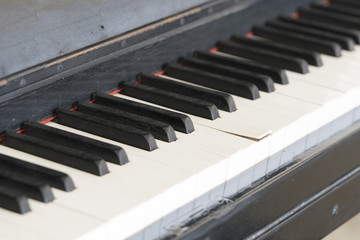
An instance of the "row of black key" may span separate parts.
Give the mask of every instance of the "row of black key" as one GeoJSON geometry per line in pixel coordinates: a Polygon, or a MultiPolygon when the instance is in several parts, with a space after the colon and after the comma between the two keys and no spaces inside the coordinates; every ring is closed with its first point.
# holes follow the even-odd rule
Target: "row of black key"
{"type": "Polygon", "coordinates": [[[25,213],[30,211],[30,206],[27,200],[28,197],[43,202],[50,202],[54,200],[54,196],[51,189],[53,187],[67,192],[72,191],[75,187],[73,181],[67,174],[44,167],[4,155],[0,154],[0,206],[9,210],[20,213],[25,213]]]}
{"type": "MultiPolygon", "coordinates": [[[[94,94],[94,98],[97,104],[84,103],[78,104],[78,111],[74,111],[62,109],[57,110],[57,119],[59,123],[102,136],[152,151],[156,146],[154,138],[150,132],[159,137],[168,136],[164,141],[175,140],[176,137],[172,125],[177,130],[188,134],[195,130],[191,120],[188,116],[178,113],[104,94],[94,94]]],[[[96,175],[101,176],[109,172],[105,161],[120,165],[126,164],[128,160],[126,153],[121,147],[38,123],[27,122],[22,125],[26,129],[22,134],[14,133],[7,133],[3,144],[9,147],[96,175]]],[[[71,179],[65,174],[10,157],[0,155],[0,207],[21,213],[25,213],[30,210],[27,197],[44,202],[48,202],[54,199],[51,189],[53,187],[66,191],[74,190],[74,185],[71,179]]]]}
{"type": "MultiPolygon", "coordinates": [[[[179,131],[186,133],[191,133],[194,129],[191,119],[187,116],[182,114],[123,99],[103,94],[95,94],[94,98],[97,103],[79,103],[77,106],[77,111],[62,109],[58,109],[56,112],[58,123],[110,139],[127,144],[146,150],[151,151],[157,148],[155,138],[168,142],[176,141],[176,137],[173,126],[179,131]]],[[[23,127],[27,130],[22,134],[18,134],[10,133],[6,135],[4,145],[26,152],[40,156],[82,170],[98,175],[102,175],[108,172],[105,161],[121,165],[128,161],[125,151],[119,147],[104,143],[71,133],[65,131],[34,123],[25,123],[23,127]]]]}
{"type": "MultiPolygon", "coordinates": [[[[190,133],[195,130],[191,120],[188,116],[178,113],[104,94],[95,94],[93,97],[97,104],[83,103],[77,104],[77,111],[61,109],[56,110],[58,123],[72,127],[117,141],[122,142],[150,151],[157,147],[153,135],[164,141],[170,142],[177,139],[173,128],[184,133],[190,133]]],[[[105,161],[120,165],[126,164],[128,160],[126,153],[121,147],[110,144],[63,130],[32,122],[27,122],[23,124],[25,130],[22,134],[14,133],[6,134],[3,145],[28,153],[74,168],[96,175],[101,176],[110,172],[105,161]]],[[[15,170],[3,164],[4,158],[11,159],[4,155],[0,162],[0,207],[21,213],[26,212],[30,210],[27,197],[46,202],[52,201],[54,198],[50,187],[54,187],[70,192],[74,187],[71,179],[65,174],[30,164],[13,158],[11,163],[22,162],[22,167],[17,166],[15,170]],[[28,168],[32,170],[30,174],[28,168]]]]}
{"type": "Polygon", "coordinates": [[[353,51],[355,44],[360,44],[360,38],[359,27],[355,24],[347,24],[352,21],[359,23],[360,19],[355,13],[360,11],[357,9],[348,10],[352,13],[350,17],[345,14],[347,7],[343,6],[343,1],[336,1],[336,6],[331,8],[332,4],[328,7],[314,4],[308,8],[299,10],[300,18],[297,19],[285,17],[281,17],[276,21],[268,21],[265,26],[258,26],[253,29],[253,33],[256,37],[248,38],[233,36],[230,43],[220,42],[217,45],[219,51],[228,54],[280,68],[289,70],[300,73],[307,73],[308,69],[307,64],[318,66],[322,65],[319,53],[321,53],[336,57],[341,56],[341,50],[353,51]],[[343,12],[330,10],[338,6],[338,4],[342,6],[343,12]]]}
{"type": "MultiPolygon", "coordinates": [[[[168,136],[167,141],[173,141],[176,137],[172,125],[179,131],[190,134],[194,129],[191,119],[185,115],[114,97],[104,94],[95,94],[94,98],[97,104],[82,103],[78,105],[78,111],[59,109],[57,113],[59,123],[70,126],[112,139],[131,144],[152,151],[156,146],[154,138],[147,131],[153,132],[156,137],[168,136]],[[134,125],[134,130],[128,127],[134,125]]],[[[127,163],[128,159],[126,153],[122,148],[86,137],[37,123],[27,122],[22,126],[27,130],[22,134],[8,133],[3,144],[9,147],[41,157],[65,165],[100,176],[109,172],[105,161],[120,165],[127,163]]],[[[0,181],[1,190],[0,195],[0,206],[10,210],[22,213],[29,211],[29,206],[25,196],[46,202],[54,200],[50,186],[69,191],[74,188],[71,179],[65,178],[59,173],[60,178],[64,181],[62,186],[48,178],[46,182],[35,179],[30,179],[24,166],[18,168],[16,172],[3,166],[1,161],[0,166],[0,181]]],[[[42,171],[48,174],[56,171],[47,169],[42,171]]],[[[14,159],[13,162],[21,160],[14,159]]]]}

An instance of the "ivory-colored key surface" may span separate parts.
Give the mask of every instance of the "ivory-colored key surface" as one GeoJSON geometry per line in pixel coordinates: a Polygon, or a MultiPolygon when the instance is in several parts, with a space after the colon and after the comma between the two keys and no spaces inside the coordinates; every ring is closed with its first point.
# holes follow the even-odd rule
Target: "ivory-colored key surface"
{"type": "MultiPolygon", "coordinates": [[[[229,120],[228,118],[223,118],[223,113],[227,113],[220,110],[220,118],[213,120],[209,120],[189,114],[185,114],[191,118],[194,123],[205,126],[215,129],[234,134],[241,136],[247,136],[254,139],[261,139],[270,134],[272,129],[267,126],[260,126],[247,121],[241,118],[233,118],[229,120]]],[[[114,96],[123,98],[157,107],[166,109],[174,111],[174,110],[161,106],[130,97],[119,94],[115,94],[114,96]]],[[[234,114],[239,111],[235,111],[234,114]]]]}
{"type": "MultiPolygon", "coordinates": [[[[55,239],[43,233],[38,232],[34,232],[34,230],[29,227],[25,227],[16,223],[14,223],[10,222],[5,219],[0,219],[0,223],[1,239],[5,240],[10,239],[27,239],[31,240],[46,239],[55,239]]],[[[0,214],[3,215],[7,215],[8,213],[6,210],[0,209],[0,214]]]]}
{"type": "MultiPolygon", "coordinates": [[[[236,158],[240,156],[241,149],[253,144],[253,142],[200,126],[195,126],[198,130],[194,139],[200,140],[200,135],[207,136],[215,132],[216,138],[209,138],[206,145],[198,140],[200,149],[208,149],[209,151],[203,151],[190,147],[196,143],[189,134],[174,144],[159,144],[160,148],[152,153],[119,144],[126,148],[131,162],[121,167],[109,164],[110,174],[100,178],[89,179],[86,173],[71,169],[61,168],[70,175],[74,177],[74,181],[78,189],[72,194],[57,192],[55,203],[64,206],[84,212],[90,211],[99,218],[110,220],[116,214],[124,213],[128,209],[143,208],[165,214],[188,202],[226,180],[228,168],[228,161],[224,155],[232,155],[236,158]],[[141,163],[148,161],[147,167],[148,173],[143,178],[139,173],[145,172],[141,163]],[[219,144],[218,140],[231,143],[225,147],[219,144]],[[96,209],[91,210],[96,202],[103,202],[103,205],[96,205],[96,209]],[[161,180],[165,181],[161,187],[155,187],[161,180]],[[94,197],[91,189],[99,189],[94,197]],[[146,160],[139,161],[139,156],[146,156],[146,160]],[[165,198],[171,198],[170,202],[164,204],[165,198]],[[221,154],[213,154],[219,149],[221,154]],[[114,186],[118,192],[111,191],[114,186]],[[181,146],[187,147],[181,150],[181,146]],[[92,200],[84,203],[87,199],[92,200]],[[107,183],[111,184],[107,188],[107,183]],[[175,173],[178,168],[178,174],[175,173]],[[106,207],[115,205],[115,207],[106,207]],[[157,174],[157,178],[153,174],[157,174]]],[[[254,159],[241,164],[241,159],[230,158],[234,161],[238,161],[238,171],[242,171],[256,163],[254,159]]],[[[147,225],[154,221],[153,217],[159,214],[140,217],[147,225]]],[[[56,164],[43,160],[44,165],[55,168],[56,164]]],[[[112,143],[116,142],[93,136],[93,137],[112,143]]],[[[48,125],[60,127],[59,125],[52,123],[48,125]]],[[[70,129],[74,133],[80,133],[80,131],[70,129]]],[[[139,218],[133,221],[139,223],[139,218]]],[[[61,128],[70,130],[66,126],[61,128]]],[[[146,224],[137,224],[141,227],[146,224]]]]}
{"type": "Polygon", "coordinates": [[[28,234],[30,238],[18,238],[21,239],[31,239],[31,237],[38,237],[35,239],[73,239],[80,236],[94,228],[99,226],[104,223],[103,221],[79,212],[78,211],[61,206],[55,203],[51,204],[44,204],[30,200],[32,212],[24,215],[20,215],[6,210],[0,209],[0,215],[1,231],[0,235],[1,239],[17,239],[13,236],[18,236],[20,237],[28,234]],[[2,222],[15,226],[18,230],[9,235],[3,229],[2,222]]]}
{"type": "Polygon", "coordinates": [[[358,84],[354,83],[341,81],[338,81],[335,74],[333,78],[326,76],[309,74],[303,75],[291,72],[287,72],[287,75],[293,79],[299,80],[302,81],[316,85],[343,92],[346,92],[354,88],[358,84]]]}

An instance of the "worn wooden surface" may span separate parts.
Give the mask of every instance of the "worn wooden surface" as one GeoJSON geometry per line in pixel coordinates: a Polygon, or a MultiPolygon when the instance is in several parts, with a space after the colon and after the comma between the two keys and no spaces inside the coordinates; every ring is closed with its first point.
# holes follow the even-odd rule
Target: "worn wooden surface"
{"type": "Polygon", "coordinates": [[[93,0],[83,1],[63,0],[59,1],[41,0],[2,0],[0,6],[0,27],[1,31],[0,38],[0,78],[21,70],[95,43],[144,25],[196,6],[210,0],[184,0],[180,1],[152,0],[143,1],[139,0],[93,0]]]}

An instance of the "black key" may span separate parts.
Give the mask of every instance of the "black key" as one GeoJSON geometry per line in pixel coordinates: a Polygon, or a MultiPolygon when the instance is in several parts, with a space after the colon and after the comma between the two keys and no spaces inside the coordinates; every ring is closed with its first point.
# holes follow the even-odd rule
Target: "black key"
{"type": "Polygon", "coordinates": [[[197,58],[228,66],[237,68],[242,69],[253,72],[257,72],[261,74],[269,76],[275,82],[281,84],[288,84],[288,79],[284,70],[276,68],[256,62],[251,62],[246,60],[236,59],[217,54],[215,54],[203,51],[194,51],[194,57],[197,58]]]}
{"type": "Polygon", "coordinates": [[[191,85],[185,83],[174,81],[159,77],[145,74],[141,74],[136,77],[143,84],[162,89],[168,91],[191,97],[213,103],[217,108],[225,111],[232,112],[236,110],[236,106],[234,101],[231,95],[225,93],[191,85]]]}
{"type": "Polygon", "coordinates": [[[306,61],[302,59],[292,57],[287,55],[281,54],[271,51],[260,49],[256,47],[248,47],[250,46],[229,43],[218,42],[217,46],[220,52],[231,54],[240,57],[247,58],[252,60],[261,62],[273,66],[278,67],[300,73],[304,74],[308,72],[308,65],[306,61]]]}
{"type": "Polygon", "coordinates": [[[308,64],[316,66],[322,66],[322,61],[320,55],[318,53],[297,48],[282,44],[276,43],[271,41],[263,40],[259,40],[251,38],[232,36],[231,40],[236,43],[239,43],[250,46],[255,47],[261,48],[266,50],[273,51],[283,54],[292,56],[297,58],[301,58],[308,62],[308,64]]]}
{"type": "Polygon", "coordinates": [[[129,161],[126,153],[121,147],[103,142],[76,134],[66,131],[44,125],[39,123],[31,122],[27,122],[23,125],[26,130],[24,134],[37,137],[51,142],[70,147],[102,157],[106,161],[121,165],[125,164],[129,161]]]}
{"type": "Polygon", "coordinates": [[[311,4],[311,8],[313,8],[318,9],[335,13],[343,14],[354,17],[360,18],[360,9],[354,9],[350,7],[346,7],[341,5],[332,5],[326,6],[319,4],[311,4]]]}
{"type": "Polygon", "coordinates": [[[153,135],[145,131],[141,130],[125,125],[117,123],[98,117],[86,114],[80,112],[63,109],[58,109],[56,113],[58,117],[57,119],[58,123],[90,133],[96,135],[133,146],[139,148],[150,151],[156,150],[157,145],[153,135]]]}
{"type": "Polygon", "coordinates": [[[0,185],[8,187],[19,191],[24,193],[28,197],[39,201],[46,202],[50,202],[54,200],[54,196],[49,185],[44,181],[38,178],[27,175],[19,171],[20,170],[15,171],[13,170],[0,168],[0,185]]]}
{"type": "Polygon", "coordinates": [[[309,27],[314,29],[323,30],[328,32],[337,34],[349,37],[353,39],[353,40],[356,44],[360,44],[360,32],[356,31],[357,30],[346,29],[342,27],[335,26],[332,24],[323,23],[318,21],[310,20],[302,18],[296,19],[295,19],[288,17],[280,17],[279,20],[282,21],[287,22],[301,26],[304,26],[309,27]]]}
{"type": "Polygon", "coordinates": [[[305,18],[310,20],[314,20],[343,27],[347,29],[351,29],[360,30],[360,22],[358,18],[344,15],[343,14],[331,13],[317,9],[306,9],[302,8],[298,10],[299,15],[300,14],[301,18],[305,18]]]}
{"type": "Polygon", "coordinates": [[[330,3],[333,4],[340,5],[346,7],[348,7],[360,10],[360,2],[357,0],[330,0],[330,3]]]}
{"type": "Polygon", "coordinates": [[[105,106],[128,112],[150,118],[155,119],[159,121],[168,123],[177,131],[185,133],[190,133],[194,131],[194,127],[192,122],[190,118],[186,115],[179,113],[156,107],[140,103],[122,98],[112,96],[105,94],[100,93],[93,96],[96,103],[105,106]]]}
{"type": "Polygon", "coordinates": [[[15,190],[10,187],[2,186],[0,182],[0,207],[17,213],[24,214],[30,211],[31,210],[29,205],[28,200],[25,194],[15,190]]]}
{"type": "Polygon", "coordinates": [[[161,122],[160,121],[137,115],[112,108],[97,104],[85,103],[81,103],[77,105],[78,111],[87,114],[94,116],[100,117],[114,122],[133,127],[137,129],[143,130],[152,134],[156,138],[162,141],[171,142],[176,140],[176,135],[173,129],[169,124],[161,122]]]}
{"type": "Polygon", "coordinates": [[[282,30],[268,27],[255,27],[253,30],[255,35],[258,36],[270,39],[274,41],[279,42],[308,50],[319,52],[325,54],[332,56],[339,57],[341,56],[341,46],[337,43],[313,37],[308,36],[303,34],[290,33],[282,30]]]}
{"type": "Polygon", "coordinates": [[[351,51],[354,50],[355,44],[353,40],[351,38],[332,33],[326,32],[327,31],[313,29],[289,23],[281,22],[270,21],[266,23],[266,25],[274,28],[279,29],[286,31],[290,33],[303,34],[308,36],[315,37],[317,38],[335,42],[339,44],[343,49],[351,51]]]}
{"type": "Polygon", "coordinates": [[[222,91],[236,95],[242,97],[254,100],[260,97],[259,90],[256,85],[249,82],[243,81],[238,80],[233,78],[223,76],[192,68],[175,64],[171,64],[171,65],[164,66],[166,70],[165,75],[183,80],[192,83],[214,89],[222,91]]]}
{"type": "Polygon", "coordinates": [[[192,59],[180,58],[179,61],[181,65],[187,66],[193,68],[198,69],[215,74],[229,77],[243,81],[246,81],[254,84],[262,91],[269,92],[273,92],[275,89],[273,80],[269,77],[261,74],[238,69],[231,67],[218,64],[198,59],[192,59]]]}
{"type": "Polygon", "coordinates": [[[105,161],[101,158],[88,153],[64,146],[41,139],[22,134],[9,133],[5,135],[5,140],[3,144],[9,147],[28,153],[65,165],[90,173],[101,176],[109,172],[105,161]]]}
{"type": "Polygon", "coordinates": [[[0,154],[0,168],[3,169],[17,170],[31,176],[36,177],[41,179],[47,183],[51,186],[67,192],[76,189],[72,180],[67,174],[51,169],[44,167],[28,162],[24,161],[8,156],[0,154]]]}
{"type": "Polygon", "coordinates": [[[209,102],[182,95],[175,93],[171,93],[167,91],[145,85],[132,83],[124,83],[122,85],[123,89],[122,94],[126,95],[143,100],[163,106],[185,112],[208,119],[213,120],[219,117],[219,113],[215,105],[209,102]]]}

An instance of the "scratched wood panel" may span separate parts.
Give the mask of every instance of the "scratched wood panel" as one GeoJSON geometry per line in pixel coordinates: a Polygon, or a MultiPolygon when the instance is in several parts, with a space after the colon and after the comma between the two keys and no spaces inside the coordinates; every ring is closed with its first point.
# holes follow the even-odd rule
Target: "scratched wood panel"
{"type": "Polygon", "coordinates": [[[139,0],[93,0],[85,1],[62,0],[58,1],[44,0],[2,0],[0,6],[0,28],[1,32],[0,43],[0,78],[18,71],[70,52],[106,39],[135,28],[196,6],[210,0],[184,0],[180,1],[152,0],[143,1],[139,0]]]}

